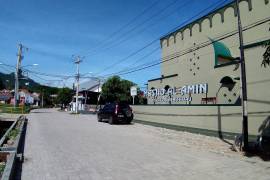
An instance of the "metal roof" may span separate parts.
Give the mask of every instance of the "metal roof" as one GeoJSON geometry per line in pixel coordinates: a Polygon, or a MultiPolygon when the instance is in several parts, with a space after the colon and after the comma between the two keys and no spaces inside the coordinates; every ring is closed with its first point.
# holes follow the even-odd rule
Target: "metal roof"
{"type": "Polygon", "coordinates": [[[79,92],[84,91],[100,92],[101,92],[101,88],[103,84],[103,82],[100,82],[96,80],[88,80],[88,81],[81,83],[79,87],[79,92]]]}

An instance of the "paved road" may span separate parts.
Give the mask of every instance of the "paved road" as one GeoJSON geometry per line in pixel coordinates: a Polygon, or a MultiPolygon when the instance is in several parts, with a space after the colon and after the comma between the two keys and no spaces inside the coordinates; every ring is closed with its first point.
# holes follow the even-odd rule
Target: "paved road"
{"type": "Polygon", "coordinates": [[[146,126],[138,124],[128,125],[110,125],[106,123],[98,123],[95,115],[72,115],[51,109],[34,110],[28,117],[29,121],[26,137],[25,152],[25,162],[23,165],[22,180],[27,180],[62,180],[74,180],[78,179],[87,180],[159,180],[200,179],[269,179],[270,175],[270,164],[262,163],[236,156],[228,156],[217,153],[186,147],[177,142],[173,139],[167,139],[152,132],[155,127],[146,126]]]}

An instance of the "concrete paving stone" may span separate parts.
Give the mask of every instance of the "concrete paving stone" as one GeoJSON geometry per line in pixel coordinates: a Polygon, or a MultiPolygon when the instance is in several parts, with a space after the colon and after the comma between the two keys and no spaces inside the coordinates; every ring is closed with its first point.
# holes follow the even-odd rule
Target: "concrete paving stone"
{"type": "Polygon", "coordinates": [[[138,124],[126,125],[112,125],[98,122],[95,115],[71,115],[65,112],[59,112],[55,109],[38,109],[33,111],[27,116],[29,120],[26,137],[25,152],[26,161],[23,165],[22,180],[52,179],[69,180],[81,179],[90,180],[139,180],[137,179],[149,180],[209,179],[269,179],[270,175],[270,164],[257,158],[250,158],[244,157],[230,150],[230,146],[217,138],[182,132],[138,124]]]}

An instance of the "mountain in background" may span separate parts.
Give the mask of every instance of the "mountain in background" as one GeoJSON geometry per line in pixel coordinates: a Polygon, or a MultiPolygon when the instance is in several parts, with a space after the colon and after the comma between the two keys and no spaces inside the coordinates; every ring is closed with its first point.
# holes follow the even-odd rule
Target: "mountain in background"
{"type": "MultiPolygon", "coordinates": [[[[42,92],[46,92],[49,94],[57,94],[59,88],[56,87],[52,87],[39,84],[41,83],[36,82],[30,78],[29,78],[25,76],[20,75],[19,83],[20,87],[18,88],[22,89],[26,89],[30,91],[31,92],[38,92],[38,93],[42,92]]],[[[13,90],[15,85],[15,78],[14,73],[7,74],[0,72],[0,80],[6,89],[13,90]]]]}
{"type": "MultiPolygon", "coordinates": [[[[53,106],[55,103],[55,99],[54,99],[50,96],[54,94],[59,94],[63,89],[61,88],[46,86],[34,81],[32,79],[22,75],[20,75],[19,86],[20,84],[20,89],[26,89],[30,92],[35,92],[40,93],[44,100],[44,106],[53,106]]],[[[6,74],[0,72],[0,90],[2,89],[6,89],[13,90],[15,85],[15,80],[14,73],[6,74]]],[[[73,92],[71,89],[67,88],[64,89],[68,89],[71,93],[70,97],[71,96],[72,97],[73,92]]]]}
{"type": "MultiPolygon", "coordinates": [[[[19,82],[20,88],[27,89],[30,91],[38,91],[42,85],[27,77],[23,76],[21,76],[19,82]]],[[[15,79],[14,73],[6,74],[0,72],[0,79],[4,85],[6,89],[10,89],[10,90],[14,89],[15,79]]]]}

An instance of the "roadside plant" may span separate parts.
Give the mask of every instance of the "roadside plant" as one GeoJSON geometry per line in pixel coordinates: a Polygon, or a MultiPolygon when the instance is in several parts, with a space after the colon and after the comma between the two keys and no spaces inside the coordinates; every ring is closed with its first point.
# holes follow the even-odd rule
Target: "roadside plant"
{"type": "Polygon", "coordinates": [[[0,179],[4,171],[6,163],[4,162],[0,162],[0,179]]]}
{"type": "Polygon", "coordinates": [[[14,140],[17,136],[19,134],[19,130],[20,129],[16,128],[12,130],[8,133],[7,138],[10,140],[14,140]]]}

